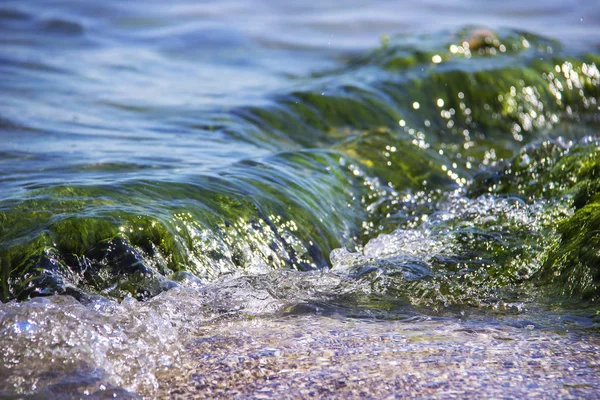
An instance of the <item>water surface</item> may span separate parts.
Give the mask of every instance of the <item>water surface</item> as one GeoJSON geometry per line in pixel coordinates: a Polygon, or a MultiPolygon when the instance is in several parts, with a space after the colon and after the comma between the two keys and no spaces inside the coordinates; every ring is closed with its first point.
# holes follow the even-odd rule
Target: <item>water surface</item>
{"type": "Polygon", "coordinates": [[[348,2],[157,2],[3,2],[0,8],[0,290],[0,383],[2,396],[183,396],[189,391],[206,396],[275,397],[295,387],[289,396],[383,394],[395,392],[458,397],[482,391],[490,395],[597,396],[597,313],[600,288],[598,224],[600,220],[599,70],[600,12],[591,2],[474,2],[348,2]],[[503,391],[519,375],[534,383],[503,391]],[[461,364],[451,370],[423,367],[441,363],[461,364]],[[243,370],[257,372],[219,387],[243,370]],[[507,351],[514,345],[523,350],[515,360],[507,351]],[[398,364],[416,372],[411,376],[398,372],[398,364]],[[351,369],[372,368],[370,378],[351,369]],[[307,373],[311,384],[295,385],[307,373]],[[228,368],[206,371],[213,362],[228,368]],[[483,387],[489,373],[497,378],[483,387]]]}

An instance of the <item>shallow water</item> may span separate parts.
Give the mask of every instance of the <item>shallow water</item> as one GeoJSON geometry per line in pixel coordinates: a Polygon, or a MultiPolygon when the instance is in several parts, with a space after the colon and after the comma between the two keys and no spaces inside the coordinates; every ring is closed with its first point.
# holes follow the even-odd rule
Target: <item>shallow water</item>
{"type": "Polygon", "coordinates": [[[367,2],[335,2],[156,2],[3,2],[0,6],[0,194],[0,396],[65,397],[207,396],[276,397],[417,395],[455,398],[478,393],[496,396],[596,397],[598,336],[600,187],[600,117],[600,12],[592,2],[523,2],[367,2]],[[519,378],[528,384],[511,386],[519,378]]]}
{"type": "Polygon", "coordinates": [[[454,321],[372,321],[310,317],[222,324],[198,333],[199,337],[192,342],[189,372],[171,379],[161,395],[190,398],[198,394],[210,397],[271,398],[392,398],[396,396],[455,398],[486,396],[507,398],[540,397],[569,397],[592,398],[598,394],[598,338],[573,334],[561,335],[534,331],[534,324],[517,327],[492,325],[484,327],[475,323],[462,323],[454,321]]]}

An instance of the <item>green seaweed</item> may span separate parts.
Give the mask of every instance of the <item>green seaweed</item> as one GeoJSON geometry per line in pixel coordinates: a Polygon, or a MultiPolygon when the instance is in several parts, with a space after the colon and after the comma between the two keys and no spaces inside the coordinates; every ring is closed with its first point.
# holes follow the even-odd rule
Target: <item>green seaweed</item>
{"type": "Polygon", "coordinates": [[[470,26],[461,31],[439,35],[393,39],[365,55],[349,59],[344,68],[320,73],[297,82],[290,90],[273,94],[270,105],[236,108],[219,117],[218,126],[209,128],[273,151],[270,156],[245,160],[204,174],[121,181],[115,184],[57,185],[25,191],[21,196],[0,201],[0,297],[5,301],[55,293],[83,294],[96,293],[119,298],[130,295],[143,300],[173,285],[179,273],[187,271],[204,281],[239,271],[290,268],[305,271],[330,267],[329,252],[343,246],[357,251],[379,234],[401,229],[419,229],[424,220],[440,211],[448,193],[463,191],[471,200],[479,196],[518,197],[529,206],[548,199],[541,210],[547,217],[533,234],[526,226],[516,226],[500,212],[491,216],[493,224],[465,214],[439,226],[434,234],[451,240],[454,257],[437,257],[430,264],[432,274],[407,283],[404,275],[385,263],[361,275],[372,280],[374,291],[405,299],[471,304],[521,291],[535,276],[548,287],[564,286],[565,296],[597,298],[597,247],[598,162],[593,146],[567,144],[597,130],[597,106],[600,96],[597,54],[570,54],[557,43],[521,32],[485,30],[470,26]],[[576,211],[569,217],[563,205],[572,199],[576,211]]]}
{"type": "Polygon", "coordinates": [[[561,238],[559,243],[551,250],[545,266],[544,273],[540,275],[540,280],[551,287],[553,292],[563,296],[580,298],[590,302],[597,302],[600,298],[600,160],[600,151],[598,145],[594,144],[586,147],[572,156],[578,161],[577,166],[574,201],[575,211],[572,216],[563,220],[558,224],[557,228],[561,238]]]}

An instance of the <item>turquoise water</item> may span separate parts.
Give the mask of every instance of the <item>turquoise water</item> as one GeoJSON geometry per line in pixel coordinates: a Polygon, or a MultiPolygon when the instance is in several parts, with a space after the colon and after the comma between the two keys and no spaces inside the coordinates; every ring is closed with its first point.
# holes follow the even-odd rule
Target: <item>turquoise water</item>
{"type": "Polygon", "coordinates": [[[0,336],[3,343],[0,395],[42,394],[54,385],[73,396],[102,386],[151,395],[159,386],[160,370],[181,367],[190,332],[210,326],[224,316],[243,318],[304,315],[340,315],[345,318],[420,321],[430,318],[481,325],[530,326],[561,332],[574,329],[585,337],[596,338],[600,278],[597,227],[600,223],[599,82],[600,12],[592,3],[463,2],[441,3],[368,2],[281,4],[277,2],[152,2],[4,2],[0,7],[0,296],[0,336]],[[53,375],[39,365],[42,358],[52,359],[59,372],[53,375]]]}

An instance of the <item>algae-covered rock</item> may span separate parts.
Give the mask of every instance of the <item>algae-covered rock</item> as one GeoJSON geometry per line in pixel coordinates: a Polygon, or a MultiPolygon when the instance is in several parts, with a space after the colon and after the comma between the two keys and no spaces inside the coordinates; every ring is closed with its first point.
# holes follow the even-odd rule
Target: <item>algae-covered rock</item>
{"type": "MultiPolygon", "coordinates": [[[[464,305],[518,312],[527,303],[533,301],[551,302],[555,305],[588,302],[595,304],[600,295],[600,206],[598,193],[600,150],[597,140],[587,138],[577,143],[566,143],[560,140],[528,145],[513,160],[506,160],[479,175],[464,188],[427,199],[427,209],[401,221],[399,229],[371,240],[356,253],[338,249],[332,254],[333,272],[356,279],[369,288],[367,297],[378,301],[363,301],[363,305],[380,309],[391,299],[438,310],[464,305]]],[[[411,200],[417,204],[424,202],[419,194],[411,200]]]]}
{"type": "Polygon", "coordinates": [[[156,294],[173,284],[167,280],[184,269],[205,280],[240,271],[253,272],[282,267],[307,270],[327,267],[327,254],[335,247],[352,244],[359,234],[359,223],[366,218],[360,204],[361,179],[339,163],[342,154],[336,151],[308,151],[278,154],[267,159],[241,162],[215,176],[190,177],[188,182],[129,182],[118,187],[100,186],[48,189],[30,194],[31,200],[18,203],[13,209],[6,202],[0,252],[4,281],[2,292],[4,299],[72,292],[97,293],[119,298],[129,295],[143,299],[156,294]]]}
{"type": "Polygon", "coordinates": [[[547,141],[535,146],[528,146],[513,160],[497,166],[496,170],[487,171],[478,176],[470,187],[470,196],[489,192],[504,195],[519,196],[529,202],[542,200],[567,203],[572,212],[553,221],[553,227],[558,239],[547,251],[542,267],[535,276],[534,282],[565,301],[570,298],[596,301],[600,294],[600,243],[598,232],[600,225],[600,179],[600,147],[596,140],[589,138],[577,144],[570,144],[554,141],[547,141]]]}
{"type": "MultiPolygon", "coordinates": [[[[556,223],[566,215],[563,198],[575,193],[577,225],[595,221],[593,205],[597,203],[596,166],[582,167],[577,148],[569,143],[595,131],[600,91],[597,55],[572,53],[555,42],[521,32],[472,28],[434,35],[395,38],[363,56],[350,57],[345,66],[291,82],[289,88],[270,94],[270,101],[260,106],[237,107],[221,112],[212,130],[227,135],[228,140],[250,143],[272,152],[267,156],[251,158],[190,175],[122,176],[119,169],[93,169],[104,180],[34,186],[0,202],[1,296],[3,300],[56,293],[98,293],[119,298],[130,295],[144,300],[171,286],[181,273],[190,273],[202,282],[237,273],[255,274],[279,267],[305,271],[330,267],[329,253],[342,245],[359,252],[373,239],[398,229],[426,230],[436,240],[446,237],[451,243],[446,250],[425,263],[429,272],[419,274],[422,262],[381,262],[374,270],[388,282],[373,288],[413,298],[453,297],[456,303],[473,302],[495,295],[498,287],[518,287],[535,275],[542,276],[540,259],[553,244],[558,231],[566,249],[579,242],[580,257],[574,248],[564,253],[583,261],[577,271],[592,267],[594,242],[593,230],[580,235],[565,222],[556,229],[556,223]],[[526,216],[539,211],[544,218],[533,228],[515,222],[508,214],[517,214],[522,200],[526,216]],[[400,281],[414,272],[413,289],[400,281]],[[476,217],[480,210],[489,220],[476,217]],[[459,193],[460,202],[451,193],[459,193]]],[[[580,284],[568,293],[576,294],[593,284],[580,284]]],[[[552,254],[547,259],[567,260],[552,254]]]]}
{"type": "Polygon", "coordinates": [[[558,225],[558,230],[561,236],[561,242],[551,251],[540,279],[550,285],[552,292],[596,302],[600,297],[600,203],[596,202],[588,205],[576,211],[574,215],[558,225]]]}
{"type": "Polygon", "coordinates": [[[585,147],[582,151],[576,152],[574,157],[578,162],[578,169],[573,176],[575,183],[576,192],[574,200],[575,213],[570,217],[565,219],[559,223],[557,229],[561,236],[561,240],[551,251],[545,265],[544,271],[540,277],[541,281],[550,285],[553,292],[563,295],[572,296],[594,302],[600,300],[600,147],[595,143],[585,147]]]}

